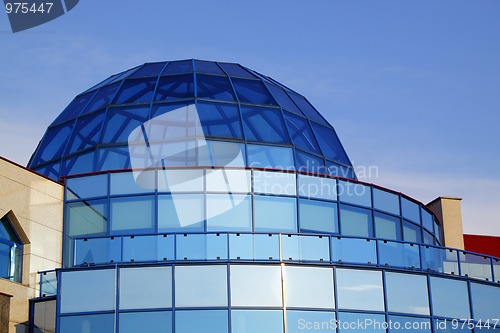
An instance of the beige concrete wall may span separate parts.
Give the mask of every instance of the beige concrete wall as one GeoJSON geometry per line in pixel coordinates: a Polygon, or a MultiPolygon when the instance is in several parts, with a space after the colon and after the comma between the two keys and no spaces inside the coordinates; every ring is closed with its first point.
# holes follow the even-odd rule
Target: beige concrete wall
{"type": "Polygon", "coordinates": [[[448,247],[464,249],[463,232],[461,209],[461,198],[447,197],[440,197],[427,204],[427,207],[436,214],[437,217],[440,221],[443,227],[443,231],[444,245],[448,247]]]}
{"type": "Polygon", "coordinates": [[[61,267],[62,248],[63,190],[62,185],[25,169],[9,161],[0,158],[0,217],[7,215],[24,243],[22,284],[0,279],[0,291],[12,295],[10,314],[10,333],[24,332],[28,321],[29,299],[38,296],[39,282],[37,272],[61,267]]]}

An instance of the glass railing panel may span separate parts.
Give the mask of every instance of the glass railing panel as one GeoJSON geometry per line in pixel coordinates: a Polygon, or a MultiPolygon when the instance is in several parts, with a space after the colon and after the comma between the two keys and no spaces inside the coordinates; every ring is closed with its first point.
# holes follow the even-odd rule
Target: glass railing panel
{"type": "Polygon", "coordinates": [[[242,234],[239,233],[235,234],[229,234],[229,254],[230,254],[229,258],[232,260],[254,260],[254,235],[250,234],[242,234]]]}
{"type": "Polygon", "coordinates": [[[500,259],[494,258],[492,258],[493,268],[494,277],[494,281],[499,282],[500,284],[500,259]]]}
{"type": "Polygon", "coordinates": [[[362,264],[377,264],[376,241],[368,239],[349,238],[335,237],[331,237],[331,249],[332,253],[331,256],[333,262],[340,262],[362,264]]]}
{"type": "Polygon", "coordinates": [[[238,233],[229,235],[229,242],[230,260],[237,260],[264,261],[273,260],[279,260],[279,238],[277,234],[244,234],[238,233]]]}
{"type": "Polygon", "coordinates": [[[420,261],[419,246],[415,244],[408,244],[389,241],[378,241],[379,260],[379,264],[389,266],[409,268],[420,268],[420,261]]]}
{"type": "Polygon", "coordinates": [[[174,235],[152,235],[150,236],[129,236],[123,237],[123,262],[137,262],[160,261],[174,260],[174,235]]]}
{"type": "Polygon", "coordinates": [[[39,274],[40,278],[40,297],[45,297],[57,295],[57,276],[56,271],[50,271],[48,272],[43,272],[39,274]]]}
{"type": "Polygon", "coordinates": [[[442,248],[438,248],[430,246],[423,245],[421,246],[422,266],[423,270],[433,271],[447,274],[458,275],[459,270],[458,265],[458,254],[456,250],[442,248]]]}
{"type": "Polygon", "coordinates": [[[485,280],[492,281],[493,278],[491,262],[491,258],[485,256],[464,252],[460,251],[459,254],[460,261],[461,275],[485,280]]]}
{"type": "Polygon", "coordinates": [[[227,234],[184,234],[176,235],[176,260],[222,260],[228,258],[227,247],[227,234]]]}
{"type": "Polygon", "coordinates": [[[254,259],[257,260],[276,260],[276,261],[280,259],[280,251],[279,234],[254,234],[254,259]]]}
{"type": "Polygon", "coordinates": [[[282,259],[285,261],[307,261],[330,262],[329,240],[327,236],[305,235],[296,235],[284,234],[281,239],[282,243],[282,259]]]}
{"type": "Polygon", "coordinates": [[[121,237],[109,237],[107,238],[87,238],[75,240],[75,265],[101,264],[121,262],[121,237]]]}

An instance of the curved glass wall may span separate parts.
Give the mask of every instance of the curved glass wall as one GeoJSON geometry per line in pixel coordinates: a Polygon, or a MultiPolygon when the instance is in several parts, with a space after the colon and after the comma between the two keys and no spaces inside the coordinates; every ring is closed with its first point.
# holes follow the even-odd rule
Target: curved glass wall
{"type": "Polygon", "coordinates": [[[58,316],[59,333],[100,332],[213,332],[331,332],[395,332],[399,331],[422,332],[474,332],[499,329],[498,310],[500,306],[500,286],[495,284],[474,282],[465,278],[435,276],[423,273],[349,267],[317,266],[299,264],[259,263],[228,264],[206,263],[187,265],[169,264],[145,266],[118,265],[114,268],[59,271],[58,316]]]}
{"type": "Polygon", "coordinates": [[[236,64],[187,60],[182,61],[146,64],[112,77],[76,97],[49,127],[29,163],[29,167],[47,176],[57,180],[64,176],[100,171],[161,166],[250,166],[262,168],[290,169],[355,178],[351,163],[334,129],[305,98],[268,77],[236,64]]]}
{"type": "Polygon", "coordinates": [[[177,169],[166,168],[155,170],[140,170],[125,172],[104,173],[90,176],[66,178],[65,219],[65,264],[70,267],[73,257],[74,239],[107,236],[131,236],[176,233],[216,232],[325,234],[378,239],[386,241],[380,251],[384,250],[389,254],[401,241],[432,245],[441,245],[441,229],[434,216],[421,204],[397,193],[368,184],[326,177],[317,177],[303,173],[232,168],[193,168],[177,169]]]}

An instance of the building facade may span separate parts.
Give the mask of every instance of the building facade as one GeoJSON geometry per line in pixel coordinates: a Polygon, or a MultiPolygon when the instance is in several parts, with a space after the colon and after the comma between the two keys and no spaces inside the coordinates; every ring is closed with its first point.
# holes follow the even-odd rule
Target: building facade
{"type": "Polygon", "coordinates": [[[80,333],[177,332],[249,333],[254,332],[477,332],[481,330],[500,330],[500,259],[463,250],[458,200],[442,197],[427,205],[400,193],[376,185],[360,182],[334,129],[304,97],[267,76],[237,64],[191,60],[145,64],[113,76],[77,96],[48,128],[27,167],[55,181],[64,191],[58,262],[39,273],[40,296],[31,300],[31,330],[35,332],[80,333]]]}

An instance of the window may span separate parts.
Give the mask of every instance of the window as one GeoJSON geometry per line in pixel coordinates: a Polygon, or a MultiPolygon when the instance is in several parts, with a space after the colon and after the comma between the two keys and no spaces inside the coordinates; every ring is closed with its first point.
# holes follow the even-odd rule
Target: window
{"type": "Polygon", "coordinates": [[[401,203],[402,213],[403,217],[413,222],[420,223],[420,209],[418,204],[403,197],[401,199],[401,203]]]}
{"type": "Polygon", "coordinates": [[[159,308],[168,308],[172,306],[172,267],[143,267],[141,268],[125,268],[120,270],[120,286],[119,290],[120,304],[120,309],[136,309],[159,308]]]}
{"type": "Polygon", "coordinates": [[[429,304],[427,284],[427,277],[422,275],[415,275],[386,272],[386,287],[387,293],[388,311],[393,312],[407,313],[412,314],[429,315],[429,304]]]}
{"type": "Polygon", "coordinates": [[[337,261],[366,264],[377,264],[376,240],[370,240],[349,238],[331,237],[332,247],[332,261],[337,261]]]}
{"type": "Polygon", "coordinates": [[[316,177],[299,174],[298,177],[299,182],[298,189],[299,195],[308,198],[315,198],[329,200],[337,200],[337,183],[335,179],[319,177],[316,177]]]}
{"type": "Polygon", "coordinates": [[[337,282],[338,304],[339,309],[348,309],[380,311],[384,311],[384,294],[382,284],[382,272],[378,271],[358,270],[339,269],[335,270],[337,282]]]}
{"type": "Polygon", "coordinates": [[[371,207],[371,192],[370,187],[357,183],[343,181],[339,180],[338,185],[339,185],[338,189],[340,200],[347,203],[368,207],[371,207]]]}
{"type": "Polygon", "coordinates": [[[247,166],[257,168],[268,169],[295,170],[295,164],[294,162],[292,148],[271,146],[259,145],[254,145],[248,144],[247,149],[248,159],[247,166]]]}
{"type": "MultiPolygon", "coordinates": [[[[500,288],[497,286],[493,286],[476,283],[471,283],[471,293],[474,317],[475,320],[480,320],[484,322],[488,320],[492,321],[493,320],[498,319],[498,317],[500,306],[500,288]]],[[[497,328],[499,328],[500,324],[497,324],[497,328]]],[[[490,324],[494,325],[494,321],[490,324]]]]}
{"type": "MultiPolygon", "coordinates": [[[[389,328],[389,333],[397,332],[401,332],[403,330],[406,332],[429,333],[431,333],[431,324],[430,319],[426,318],[409,317],[390,315],[388,317],[389,321],[393,322],[393,329],[389,328]],[[395,328],[399,326],[399,329],[395,328]]],[[[447,323],[451,326],[451,321],[447,323]]]]}
{"type": "Polygon", "coordinates": [[[199,231],[203,231],[204,227],[203,223],[204,219],[204,204],[203,195],[199,194],[177,194],[173,195],[160,195],[158,198],[158,228],[159,232],[174,232],[178,231],[182,232],[199,231]]]}
{"type": "Polygon", "coordinates": [[[206,170],[206,188],[207,192],[228,193],[251,193],[251,172],[247,170],[217,169],[215,170],[206,170]]]}
{"type": "Polygon", "coordinates": [[[372,224],[371,211],[367,209],[358,208],[353,206],[341,205],[340,207],[341,211],[340,215],[341,227],[341,234],[347,236],[372,237],[373,233],[373,228],[372,224]]]}
{"type": "Polygon", "coordinates": [[[338,233],[338,218],[337,203],[328,202],[312,200],[299,199],[299,222],[301,231],[303,230],[307,230],[325,233],[338,233]]]}
{"type": "Polygon", "coordinates": [[[358,322],[364,323],[365,322],[371,323],[371,325],[364,326],[367,332],[374,333],[386,333],[386,330],[381,327],[382,323],[386,321],[384,315],[378,314],[351,313],[340,312],[338,318],[340,323],[339,328],[339,333],[360,333],[360,330],[357,325],[358,322]],[[378,323],[380,325],[375,327],[374,323],[378,323]]]}
{"type": "Polygon", "coordinates": [[[7,216],[0,219],[0,278],[10,279],[11,281],[21,282],[22,278],[22,267],[23,245],[12,226],[10,221],[7,216]]]}
{"type": "Polygon", "coordinates": [[[140,332],[155,333],[172,333],[172,313],[169,311],[156,311],[154,312],[142,312],[120,313],[119,316],[119,333],[136,333],[140,332]]]}
{"type": "Polygon", "coordinates": [[[61,277],[60,296],[61,300],[60,309],[61,313],[69,313],[113,310],[115,306],[115,270],[109,269],[107,270],[92,270],[84,271],[62,272],[61,277]]]}
{"type": "Polygon", "coordinates": [[[99,314],[95,315],[71,316],[60,317],[60,324],[59,333],[86,333],[90,332],[95,333],[114,333],[114,314],[99,314]]]}
{"type": "Polygon", "coordinates": [[[221,194],[209,194],[207,197],[207,231],[252,231],[252,221],[251,196],[247,195],[221,194]]]}
{"type": "Polygon", "coordinates": [[[147,193],[154,192],[156,188],[156,171],[144,171],[140,173],[140,177],[136,177],[136,173],[130,172],[114,173],[110,174],[111,179],[110,182],[110,194],[113,195],[121,195],[119,194],[127,195],[139,193],[147,193]]]}
{"type": "Polygon", "coordinates": [[[231,319],[232,333],[266,332],[283,332],[283,312],[280,310],[231,310],[231,319]]]}
{"type": "Polygon", "coordinates": [[[127,234],[150,233],[154,231],[154,196],[144,196],[142,197],[133,197],[111,198],[110,203],[111,207],[110,211],[111,219],[111,233],[116,235],[127,234]]]}
{"type": "Polygon", "coordinates": [[[395,194],[377,188],[373,188],[373,192],[374,208],[376,209],[385,211],[396,215],[400,215],[399,196],[395,194]]]}
{"type": "Polygon", "coordinates": [[[401,233],[401,224],[400,219],[386,214],[375,212],[375,218],[374,216],[376,236],[378,238],[396,240],[402,240],[401,233]]]}
{"type": "Polygon", "coordinates": [[[283,197],[261,196],[254,196],[254,215],[255,231],[263,231],[267,232],[282,231],[296,231],[297,223],[296,199],[294,198],[283,197]]]}
{"type": "Polygon", "coordinates": [[[230,267],[231,285],[231,302],[232,306],[248,306],[271,307],[282,306],[281,270],[281,266],[264,266],[242,265],[234,265],[230,267]]]}
{"type": "Polygon", "coordinates": [[[158,178],[158,186],[160,191],[165,192],[179,193],[182,192],[202,192],[204,189],[204,170],[193,169],[195,170],[165,170],[159,171],[158,178]]]}
{"type": "Polygon", "coordinates": [[[421,243],[422,239],[421,234],[421,227],[418,226],[410,222],[403,220],[403,239],[408,242],[412,242],[421,243]]]}
{"type": "Polygon", "coordinates": [[[175,313],[175,327],[176,325],[175,333],[191,333],[195,332],[212,333],[228,333],[228,310],[177,310],[175,313]]]}
{"type": "Polygon", "coordinates": [[[71,178],[67,180],[66,185],[66,200],[84,199],[89,198],[103,196],[107,196],[107,179],[108,175],[105,174],[101,175],[82,177],[71,178]]]}
{"type": "Polygon", "coordinates": [[[316,311],[301,311],[287,310],[286,314],[287,326],[287,333],[319,332],[336,332],[335,329],[336,325],[334,312],[316,311]]]}
{"type": "Polygon", "coordinates": [[[227,266],[215,265],[208,266],[177,266],[175,269],[175,297],[176,307],[197,307],[220,306],[227,306],[228,301],[227,292],[227,266]]]}
{"type": "Polygon", "coordinates": [[[440,316],[450,318],[470,319],[470,313],[468,293],[467,282],[448,278],[430,277],[430,284],[432,299],[433,312],[434,316],[440,316]]]}
{"type": "Polygon", "coordinates": [[[254,171],[253,176],[253,184],[255,193],[259,193],[283,195],[296,195],[296,178],[295,174],[291,173],[274,172],[258,171],[254,171]]]}
{"type": "Polygon", "coordinates": [[[286,265],[284,273],[284,288],[286,296],[286,307],[292,307],[321,308],[334,308],[333,270],[329,268],[287,266],[286,265]]]}

